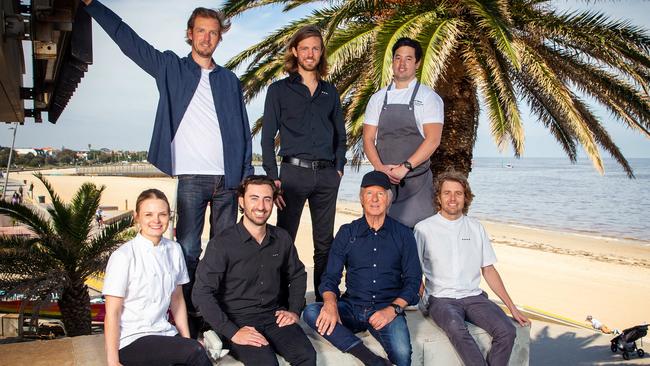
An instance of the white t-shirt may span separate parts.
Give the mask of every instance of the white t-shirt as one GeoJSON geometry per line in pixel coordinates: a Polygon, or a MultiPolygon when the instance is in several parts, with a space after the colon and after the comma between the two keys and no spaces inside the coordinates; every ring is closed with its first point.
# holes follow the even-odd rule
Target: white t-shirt
{"type": "Polygon", "coordinates": [[[416,224],[414,228],[414,232],[423,273],[425,277],[425,292],[424,301],[428,300],[429,296],[459,299],[480,294],[482,290],[480,288],[481,268],[494,264],[497,260],[489,238],[485,230],[478,220],[464,215],[455,221],[448,220],[438,213],[416,224]]]}
{"type": "MultiPolygon", "coordinates": [[[[444,105],[441,97],[426,85],[421,84],[416,95],[414,102],[414,112],[417,125],[420,132],[424,138],[423,124],[434,123],[444,124],[444,105]]],[[[364,124],[377,126],[383,106],[384,97],[386,94],[387,87],[380,90],[372,96],[366,108],[364,124]]],[[[409,84],[407,88],[400,89],[396,89],[394,84],[388,94],[387,104],[409,104],[417,79],[413,79],[409,84]]]]}
{"type": "Polygon", "coordinates": [[[172,163],[172,175],[188,174],[219,175],[224,175],[223,143],[210,84],[209,75],[211,70],[202,69],[201,79],[196,90],[175,134],[171,145],[172,163]]]}
{"type": "Polygon", "coordinates": [[[171,300],[171,295],[177,285],[188,283],[189,279],[182,250],[179,244],[173,241],[163,238],[157,247],[151,241],[138,234],[135,238],[119,247],[110,257],[106,269],[102,294],[124,298],[123,307],[120,322],[120,350],[139,338],[149,335],[175,336],[178,330],[168,321],[167,313],[171,300]]]}

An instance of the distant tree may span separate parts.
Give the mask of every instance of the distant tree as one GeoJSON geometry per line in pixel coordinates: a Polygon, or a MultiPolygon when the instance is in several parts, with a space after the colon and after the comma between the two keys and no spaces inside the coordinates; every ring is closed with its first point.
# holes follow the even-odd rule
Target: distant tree
{"type": "Polygon", "coordinates": [[[63,149],[62,151],[58,153],[56,157],[59,163],[62,164],[69,165],[73,163],[75,161],[76,157],[76,152],[73,151],[68,149],[63,149]]]}
{"type": "Polygon", "coordinates": [[[97,231],[93,229],[94,215],[99,205],[104,186],[98,187],[91,183],[84,183],[75,194],[70,203],[64,203],[54,191],[49,182],[40,174],[34,174],[45,186],[53,204],[47,210],[49,217],[45,217],[39,210],[26,204],[11,204],[10,202],[0,201],[0,213],[8,216],[34,233],[33,237],[9,236],[0,236],[0,288],[10,293],[22,293],[28,299],[46,300],[53,293],[58,299],[58,303],[67,336],[74,336],[91,334],[91,323],[90,300],[85,280],[91,275],[104,269],[109,256],[125,239],[122,235],[132,224],[131,216],[124,218],[97,231]]]}

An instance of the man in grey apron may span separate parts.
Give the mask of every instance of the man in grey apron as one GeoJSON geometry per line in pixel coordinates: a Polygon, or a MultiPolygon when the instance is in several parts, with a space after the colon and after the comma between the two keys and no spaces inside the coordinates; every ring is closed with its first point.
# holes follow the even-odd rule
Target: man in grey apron
{"type": "Polygon", "coordinates": [[[416,223],[434,214],[433,197],[433,182],[429,159],[440,143],[444,116],[443,100],[430,88],[420,84],[416,77],[416,72],[422,56],[421,45],[410,38],[400,38],[393,47],[393,80],[389,85],[372,96],[366,110],[363,133],[364,153],[375,169],[389,175],[393,188],[393,202],[389,212],[390,216],[413,229],[416,223]]]}

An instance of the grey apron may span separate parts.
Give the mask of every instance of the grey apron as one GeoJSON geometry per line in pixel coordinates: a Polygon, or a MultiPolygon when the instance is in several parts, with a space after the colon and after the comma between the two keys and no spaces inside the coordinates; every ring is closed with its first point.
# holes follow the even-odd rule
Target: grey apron
{"type": "MultiPolygon", "coordinates": [[[[379,117],[376,147],[380,158],[383,164],[400,164],[407,160],[417,149],[424,140],[417,127],[414,109],[414,100],[421,84],[418,80],[408,104],[387,104],[387,93],[384,98],[382,110],[379,117]]],[[[403,181],[404,185],[393,185],[394,200],[389,210],[390,216],[411,228],[420,221],[434,214],[433,199],[433,188],[432,173],[430,169],[430,160],[426,161],[407,174],[403,181]]],[[[387,92],[392,88],[392,83],[387,87],[387,92]]]]}

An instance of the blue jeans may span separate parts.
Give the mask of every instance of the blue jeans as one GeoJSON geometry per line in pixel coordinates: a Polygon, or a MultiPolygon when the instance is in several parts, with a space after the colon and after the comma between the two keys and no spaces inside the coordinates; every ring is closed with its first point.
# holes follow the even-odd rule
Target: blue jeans
{"type": "Polygon", "coordinates": [[[204,226],[206,207],[210,205],[210,239],[219,234],[225,229],[235,224],[237,216],[237,204],[236,191],[232,189],[225,189],[223,175],[178,175],[177,202],[177,212],[178,218],[176,230],[176,239],[182,247],[190,280],[188,284],[182,285],[188,312],[195,312],[191,299],[191,291],[194,281],[195,273],[201,253],[201,236],[204,226]]]}
{"type": "MultiPolygon", "coordinates": [[[[367,330],[378,340],[386,352],[390,361],[394,364],[400,366],[407,366],[411,364],[411,355],[412,351],[407,323],[404,315],[399,315],[391,322],[380,330],[375,330],[368,322],[369,318],[379,309],[351,304],[342,298],[337,304],[341,324],[336,325],[331,335],[321,335],[342,352],[346,352],[362,341],[354,333],[367,330]]],[[[317,330],[316,321],[324,303],[312,303],[307,306],[303,312],[303,319],[312,329],[317,330]]]]}

